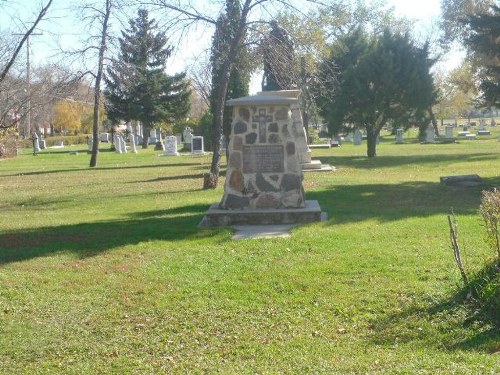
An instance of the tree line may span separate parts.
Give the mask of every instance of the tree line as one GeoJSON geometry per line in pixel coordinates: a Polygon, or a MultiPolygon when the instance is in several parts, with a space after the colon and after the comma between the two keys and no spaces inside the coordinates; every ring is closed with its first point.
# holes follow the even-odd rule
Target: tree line
{"type": "MultiPolygon", "coordinates": [[[[425,124],[432,120],[465,113],[479,106],[498,107],[499,78],[498,29],[500,14],[494,1],[474,1],[442,0],[443,21],[441,38],[437,41],[417,41],[412,35],[411,21],[397,16],[383,0],[349,3],[338,0],[325,5],[310,1],[306,7],[294,1],[252,0],[226,0],[218,13],[210,14],[194,7],[189,1],[153,0],[149,2],[161,10],[158,21],[150,17],[147,5],[136,0],[139,10],[117,38],[112,37],[108,24],[125,5],[119,0],[101,0],[85,10],[97,14],[100,41],[93,46],[100,51],[99,67],[92,71],[95,92],[93,118],[94,145],[92,166],[97,164],[97,130],[104,102],[107,117],[113,121],[140,120],[147,129],[162,123],[181,123],[190,112],[190,98],[195,91],[207,101],[207,109],[200,118],[201,129],[209,135],[214,153],[211,168],[204,181],[204,188],[217,187],[220,165],[222,135],[229,136],[230,112],[225,106],[226,99],[248,95],[250,75],[257,69],[263,69],[262,90],[299,88],[302,92],[301,99],[304,120],[318,116],[326,121],[331,135],[357,128],[365,129],[368,137],[367,156],[376,156],[376,138],[382,127],[389,124],[400,127],[425,124]],[[173,51],[172,42],[181,35],[187,35],[191,27],[201,27],[213,33],[208,59],[196,70],[179,74],[167,74],[166,63],[173,51]],[[467,61],[449,74],[432,73],[432,68],[439,56],[430,50],[444,51],[451,43],[459,41],[469,50],[467,61]],[[113,57],[111,47],[116,40],[117,52],[113,57]]],[[[21,40],[8,59],[2,60],[0,66],[6,77],[25,39],[21,40]]],[[[12,109],[3,110],[2,126],[8,128],[12,109]]],[[[41,20],[49,10],[52,1],[47,1],[39,15],[41,20]]]]}

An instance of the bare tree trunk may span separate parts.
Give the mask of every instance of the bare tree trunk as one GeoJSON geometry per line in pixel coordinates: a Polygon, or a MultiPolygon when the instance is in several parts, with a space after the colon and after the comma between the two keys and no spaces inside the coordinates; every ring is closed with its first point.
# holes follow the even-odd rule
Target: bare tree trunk
{"type": "Polygon", "coordinates": [[[26,31],[11,57],[0,74],[0,83],[4,80],[7,74],[14,63],[16,59],[24,44],[42,19],[46,15],[47,11],[51,4],[53,0],[49,0],[46,6],[41,9],[35,21],[31,27],[26,31]]]}
{"type": "Polygon", "coordinates": [[[103,19],[101,39],[99,49],[99,53],[97,74],[95,79],[94,98],[93,121],[93,136],[92,153],[90,163],[90,167],[95,167],[97,163],[98,150],[99,140],[98,136],[99,124],[101,89],[101,85],[104,61],[104,55],[106,50],[107,40],[108,24],[112,6],[112,0],[106,0],[105,10],[103,19]]]}
{"type": "Polygon", "coordinates": [[[367,128],[367,155],[370,159],[376,156],[376,144],[378,133],[378,131],[377,131],[372,128],[367,128]]]}
{"type": "Polygon", "coordinates": [[[220,170],[221,148],[221,138],[223,131],[223,124],[225,104],[230,74],[231,71],[234,65],[236,53],[241,44],[245,31],[248,13],[251,8],[251,0],[245,0],[242,10],[241,16],[236,34],[231,43],[229,52],[226,60],[223,65],[221,81],[218,96],[215,113],[214,146],[213,154],[210,172],[204,175],[203,189],[215,188],[218,186],[218,182],[220,170]]]}

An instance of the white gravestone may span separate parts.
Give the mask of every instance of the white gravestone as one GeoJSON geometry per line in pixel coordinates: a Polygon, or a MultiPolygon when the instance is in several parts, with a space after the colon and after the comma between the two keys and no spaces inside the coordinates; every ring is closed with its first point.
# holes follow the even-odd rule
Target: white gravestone
{"type": "Polygon", "coordinates": [[[204,154],[204,148],[203,137],[201,136],[193,136],[191,146],[192,144],[192,154],[204,154]]]}
{"type": "Polygon", "coordinates": [[[169,156],[179,156],[179,154],[177,150],[177,137],[175,136],[168,136],[165,138],[165,142],[164,144],[165,150],[164,155],[169,156]]]}
{"type": "Polygon", "coordinates": [[[127,153],[127,150],[126,143],[125,139],[123,135],[120,135],[119,139],[120,139],[122,153],[127,153]]]}
{"type": "Polygon", "coordinates": [[[101,142],[108,143],[109,141],[109,133],[103,132],[105,133],[101,133],[101,142]]]}
{"type": "Polygon", "coordinates": [[[158,141],[157,137],[157,133],[156,129],[151,129],[148,143],[151,144],[156,144],[158,141]]]}
{"type": "Polygon", "coordinates": [[[404,130],[400,128],[396,130],[396,143],[399,144],[403,144],[403,136],[404,130]]]}
{"type": "Polygon", "coordinates": [[[90,153],[92,152],[93,144],[93,138],[90,138],[88,144],[88,152],[90,153]]]}
{"type": "Polygon", "coordinates": [[[137,153],[136,142],[135,136],[132,132],[129,136],[130,136],[130,140],[131,150],[132,153],[137,153]]]}
{"type": "Polygon", "coordinates": [[[121,138],[119,134],[115,133],[114,136],[114,138],[115,152],[120,154],[124,152],[122,150],[121,147],[121,142],[120,138],[121,138]]]}

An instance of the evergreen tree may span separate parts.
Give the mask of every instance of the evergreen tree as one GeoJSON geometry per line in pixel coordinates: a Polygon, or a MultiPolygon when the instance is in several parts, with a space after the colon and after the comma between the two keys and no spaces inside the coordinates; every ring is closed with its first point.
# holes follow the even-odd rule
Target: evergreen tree
{"type": "Polygon", "coordinates": [[[277,21],[271,21],[271,30],[268,36],[263,42],[264,74],[262,84],[262,90],[267,91],[284,90],[296,88],[297,84],[293,71],[294,61],[294,48],[292,40],[286,31],[278,25],[277,21]]]}
{"type": "Polygon", "coordinates": [[[327,91],[318,96],[317,100],[321,115],[327,120],[330,132],[336,134],[345,129],[347,125],[365,129],[367,133],[367,156],[373,158],[376,154],[376,140],[383,126],[389,121],[398,126],[407,127],[410,120],[422,123],[427,119],[428,110],[435,101],[436,95],[432,78],[429,71],[433,63],[429,57],[428,44],[420,48],[413,44],[407,35],[396,35],[387,30],[383,34],[376,36],[369,36],[359,29],[344,37],[332,48],[332,55],[320,66],[320,74],[327,91]],[[333,74],[332,66],[337,71],[333,74]]]}
{"type": "MultiPolygon", "coordinates": [[[[234,38],[238,29],[238,24],[241,17],[241,6],[239,0],[226,0],[226,7],[225,12],[221,14],[217,20],[216,29],[212,41],[211,55],[210,59],[212,68],[212,85],[210,95],[210,110],[213,115],[216,110],[218,95],[220,91],[221,78],[224,62],[228,57],[230,47],[230,43],[234,38]]],[[[250,70],[249,53],[245,45],[241,45],[238,50],[235,62],[230,73],[226,97],[224,102],[230,99],[247,96],[249,92],[250,70]]],[[[232,118],[231,114],[232,108],[228,107],[224,109],[223,133],[228,140],[232,118]]],[[[213,120],[213,125],[215,128],[215,116],[212,116],[213,120]]],[[[221,140],[214,140],[215,143],[221,140]]]]}
{"type": "Polygon", "coordinates": [[[492,6],[489,13],[478,14],[467,18],[465,24],[469,26],[470,33],[466,41],[469,48],[473,53],[475,57],[474,61],[479,67],[480,82],[480,87],[484,104],[491,106],[500,106],[500,7],[496,6],[492,6]]]}
{"type": "MultiPolygon", "coordinates": [[[[173,122],[182,118],[188,114],[190,105],[189,97],[190,97],[189,85],[184,73],[172,76],[165,74],[165,65],[172,52],[172,47],[167,45],[167,39],[164,32],[155,32],[158,26],[155,20],[149,20],[148,11],[141,9],[138,13],[138,17],[129,21],[130,28],[122,32],[122,36],[119,40],[120,52],[119,56],[107,70],[106,79],[107,116],[113,120],[140,120],[144,127],[144,134],[148,134],[155,122],[166,121],[173,122]]],[[[147,148],[148,136],[143,138],[143,148],[147,148]]]]}

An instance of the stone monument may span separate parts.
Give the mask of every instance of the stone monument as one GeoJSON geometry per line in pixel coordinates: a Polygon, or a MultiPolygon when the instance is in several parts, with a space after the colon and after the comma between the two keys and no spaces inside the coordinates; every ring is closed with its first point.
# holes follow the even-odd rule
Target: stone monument
{"type": "Polygon", "coordinates": [[[298,131],[294,131],[294,122],[291,109],[298,105],[298,99],[276,95],[257,95],[230,100],[226,103],[233,108],[233,119],[230,142],[228,146],[229,160],[223,197],[220,204],[213,204],[205,216],[202,225],[209,226],[255,224],[259,225],[301,223],[321,220],[321,209],[316,201],[306,201],[302,184],[302,171],[297,143],[298,131]]]}
{"type": "Polygon", "coordinates": [[[204,140],[202,136],[194,136],[193,135],[191,144],[192,154],[205,154],[204,149],[204,140]]]}
{"type": "Polygon", "coordinates": [[[130,139],[131,152],[133,153],[137,153],[136,142],[136,136],[132,133],[129,135],[130,139]]]}
{"type": "Polygon", "coordinates": [[[177,137],[175,136],[166,136],[165,141],[164,148],[165,146],[165,151],[164,155],[169,156],[179,156],[179,154],[177,150],[177,137]]]}
{"type": "Polygon", "coordinates": [[[187,127],[184,128],[183,133],[183,137],[185,148],[191,151],[191,147],[192,141],[193,136],[191,128],[187,126],[187,127]]]}

